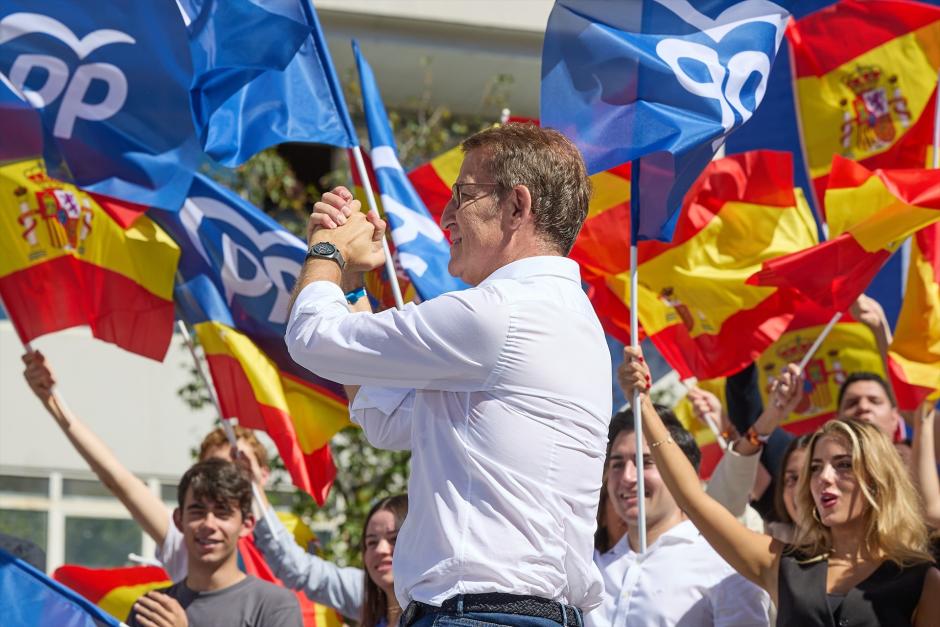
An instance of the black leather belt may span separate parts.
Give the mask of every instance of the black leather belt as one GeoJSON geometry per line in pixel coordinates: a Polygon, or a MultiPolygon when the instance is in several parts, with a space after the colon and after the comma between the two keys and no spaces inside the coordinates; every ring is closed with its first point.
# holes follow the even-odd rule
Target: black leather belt
{"type": "Polygon", "coordinates": [[[564,626],[575,627],[583,627],[583,618],[581,609],[539,597],[518,595],[506,593],[485,593],[477,594],[458,595],[447,600],[439,607],[415,601],[410,602],[400,621],[400,627],[408,627],[420,618],[429,614],[443,613],[459,615],[469,613],[497,613],[530,616],[548,619],[564,626]]]}

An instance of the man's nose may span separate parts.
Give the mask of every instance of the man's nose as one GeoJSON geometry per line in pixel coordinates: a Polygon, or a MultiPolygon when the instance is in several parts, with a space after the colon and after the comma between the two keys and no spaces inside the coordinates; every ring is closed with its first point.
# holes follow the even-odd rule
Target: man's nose
{"type": "Polygon", "coordinates": [[[447,229],[447,225],[452,222],[456,207],[453,197],[451,197],[445,206],[440,219],[440,225],[443,229],[447,229]]]}
{"type": "Polygon", "coordinates": [[[623,476],[624,481],[632,485],[637,482],[637,469],[635,464],[628,462],[625,464],[623,476]]]}

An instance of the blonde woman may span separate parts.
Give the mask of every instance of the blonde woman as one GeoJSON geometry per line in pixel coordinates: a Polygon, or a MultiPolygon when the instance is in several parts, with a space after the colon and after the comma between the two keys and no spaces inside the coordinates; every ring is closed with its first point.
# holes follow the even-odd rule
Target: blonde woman
{"type": "MultiPolygon", "coordinates": [[[[812,436],[797,488],[797,533],[790,545],[769,536],[750,531],[701,489],[696,473],[670,436],[645,393],[641,405],[644,433],[659,472],[678,503],[715,550],[745,577],[767,590],[778,609],[778,624],[806,627],[940,626],[940,572],[933,566],[927,550],[927,532],[919,499],[894,447],[875,427],[858,421],[831,421],[812,436]]],[[[639,350],[628,348],[617,378],[629,399],[635,389],[648,392],[651,376],[639,350]]]]}

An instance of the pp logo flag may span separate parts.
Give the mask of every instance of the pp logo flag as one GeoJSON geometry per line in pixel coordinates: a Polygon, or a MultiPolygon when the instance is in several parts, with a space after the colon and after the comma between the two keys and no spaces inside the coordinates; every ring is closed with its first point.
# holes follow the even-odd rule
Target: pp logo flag
{"type": "Polygon", "coordinates": [[[6,0],[0,9],[0,79],[39,112],[42,122],[45,161],[53,177],[67,179],[92,192],[176,210],[188,189],[200,153],[194,133],[189,104],[189,87],[192,72],[185,30],[175,3],[115,1],[107,11],[92,10],[82,3],[6,0]]]}
{"type": "Polygon", "coordinates": [[[633,226],[638,239],[671,239],[674,222],[685,193],[731,131],[749,119],[763,97],[789,13],[785,8],[767,0],[689,2],[685,0],[648,0],[625,3],[607,3],[584,0],[558,0],[550,18],[543,48],[541,123],[559,129],[574,140],[584,154],[589,171],[593,173],[639,159],[632,176],[638,192],[634,195],[633,226]]]}

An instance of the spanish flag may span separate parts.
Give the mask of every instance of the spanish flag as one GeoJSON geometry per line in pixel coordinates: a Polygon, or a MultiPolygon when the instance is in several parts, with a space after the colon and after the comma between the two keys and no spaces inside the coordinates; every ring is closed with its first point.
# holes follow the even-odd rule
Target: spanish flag
{"type": "Polygon", "coordinates": [[[310,493],[320,505],[324,502],[336,473],[327,442],[337,431],[349,425],[345,396],[341,385],[321,379],[292,361],[283,342],[291,291],[307,252],[303,242],[243,199],[202,175],[196,175],[185,204],[178,212],[154,211],[150,213],[181,247],[180,278],[175,293],[179,315],[192,326],[205,354],[225,417],[235,417],[243,427],[265,430],[275,443],[295,486],[310,493]]]}
{"type": "Polygon", "coordinates": [[[179,246],[148,217],[140,217],[131,226],[123,227],[88,194],[74,186],[49,178],[41,160],[31,160],[0,166],[0,243],[4,251],[0,258],[0,296],[21,339],[26,342],[45,334],[78,325],[88,325],[95,337],[157,361],[164,358],[173,332],[174,308],[172,297],[173,280],[180,254],[179,246]]]}
{"type": "Polygon", "coordinates": [[[895,329],[894,337],[889,350],[889,371],[899,408],[912,411],[927,398],[936,397],[940,387],[940,223],[935,223],[917,232],[912,239],[911,253],[904,301],[895,329]]]}
{"type": "Polygon", "coordinates": [[[156,566],[137,566],[113,568],[91,568],[75,565],[65,565],[56,569],[53,575],[53,579],[77,592],[106,612],[122,621],[126,621],[133,605],[138,598],[151,590],[165,588],[173,583],[164,569],[156,566]]]}
{"type": "Polygon", "coordinates": [[[842,0],[792,23],[786,32],[793,54],[796,98],[802,125],[804,150],[817,199],[823,200],[833,156],[840,155],[857,161],[869,168],[920,168],[925,167],[932,134],[938,70],[940,64],[940,8],[921,3],[898,0],[842,0]]]}
{"type": "MultiPolygon", "coordinates": [[[[812,432],[828,420],[836,417],[838,392],[847,375],[859,371],[873,372],[884,376],[884,366],[873,335],[866,326],[848,317],[834,326],[806,366],[804,384],[804,396],[792,414],[785,419],[780,427],[796,435],[812,432]]],[[[829,312],[809,302],[801,301],[785,332],[756,359],[760,393],[765,407],[769,402],[769,391],[772,383],[789,363],[798,363],[822,331],[831,316],[829,312]]],[[[707,478],[720,460],[723,453],[711,428],[697,419],[688,400],[683,397],[676,405],[674,410],[678,418],[694,437],[702,453],[701,476],[707,478]]],[[[725,392],[725,377],[697,382],[697,386],[715,394],[721,401],[722,407],[727,407],[725,392]]]]}
{"type": "MultiPolygon", "coordinates": [[[[638,247],[639,319],[646,333],[681,378],[709,379],[734,373],[751,362],[784,332],[792,317],[795,304],[792,294],[776,289],[753,288],[745,282],[764,260],[817,243],[815,222],[800,191],[792,187],[792,164],[789,154],[769,151],[754,151],[711,162],[689,192],[677,225],[673,242],[641,242],[638,247]]],[[[607,278],[608,287],[629,303],[629,273],[627,267],[607,278]]]]}
{"type": "MultiPolygon", "coordinates": [[[[866,371],[885,376],[883,362],[872,333],[866,326],[848,317],[833,327],[809,361],[804,371],[804,396],[794,412],[783,422],[782,427],[794,434],[801,434],[813,431],[828,420],[836,417],[838,392],[847,375],[853,372],[866,371]]],[[[757,360],[760,390],[765,406],[769,401],[769,390],[772,382],[789,363],[799,363],[831,318],[831,312],[810,302],[802,302],[785,333],[766,351],[757,360]]]]}
{"type": "Polygon", "coordinates": [[[845,311],[865,289],[886,261],[910,234],[940,219],[940,170],[877,170],[873,172],[854,162],[837,156],[834,160],[826,196],[832,218],[829,223],[835,237],[814,247],[765,262],[762,270],[748,279],[748,284],[791,288],[831,312],[845,311]]]}

